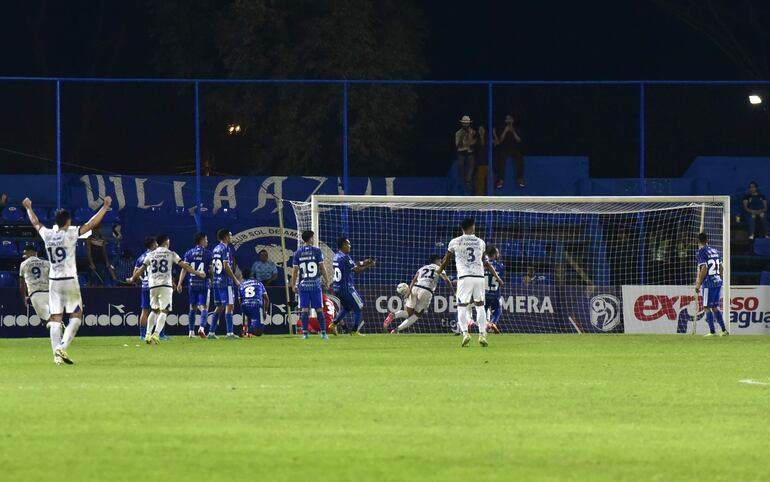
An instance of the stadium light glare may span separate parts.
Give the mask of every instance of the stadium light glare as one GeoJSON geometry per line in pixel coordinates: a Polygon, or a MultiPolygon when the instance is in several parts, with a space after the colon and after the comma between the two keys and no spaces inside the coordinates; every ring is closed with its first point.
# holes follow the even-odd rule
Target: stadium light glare
{"type": "Polygon", "coordinates": [[[240,125],[238,124],[229,124],[227,127],[227,131],[229,135],[237,135],[241,133],[242,129],[240,125]]]}
{"type": "Polygon", "coordinates": [[[762,103],[762,99],[759,95],[753,94],[751,95],[749,95],[749,100],[750,104],[754,105],[758,105],[762,103]]]}

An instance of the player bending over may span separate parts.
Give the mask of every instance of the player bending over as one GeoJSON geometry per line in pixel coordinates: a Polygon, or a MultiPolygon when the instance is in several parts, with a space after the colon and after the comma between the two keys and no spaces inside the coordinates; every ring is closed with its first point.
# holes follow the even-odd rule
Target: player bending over
{"type": "Polygon", "coordinates": [[[146,344],[159,344],[159,333],[163,330],[167,316],[172,309],[173,288],[172,271],[173,265],[177,264],[183,270],[204,279],[206,273],[194,270],[188,263],[181,260],[177,253],[169,250],[170,242],[168,235],[162,234],[156,238],[158,247],[145,257],[142,267],[128,281],[132,283],[136,283],[145,271],[149,272],[150,305],[152,311],[149,316],[145,340],[146,344]]]}
{"type": "Polygon", "coordinates": [[[237,288],[240,284],[233,271],[231,261],[233,251],[230,246],[231,234],[228,229],[219,229],[216,236],[220,242],[213,250],[211,268],[213,272],[213,297],[216,308],[208,336],[209,340],[218,338],[215,333],[218,326],[219,318],[224,314],[226,324],[227,338],[237,340],[238,338],[234,333],[233,317],[234,299],[234,292],[233,287],[237,288]]]}
{"type": "Polygon", "coordinates": [[[36,314],[49,331],[52,349],[54,351],[54,363],[60,364],[64,361],[55,354],[55,350],[62,338],[62,324],[49,322],[50,315],[49,304],[49,275],[50,265],[48,261],[38,258],[37,248],[31,244],[26,246],[23,253],[24,261],[20,264],[19,274],[20,278],[19,287],[21,297],[25,307],[30,302],[36,314]]]}
{"type": "MultiPolygon", "coordinates": [[[[502,309],[500,301],[501,295],[501,287],[497,280],[488,269],[486,272],[486,292],[485,290],[486,299],[485,303],[487,307],[487,328],[493,332],[497,333],[501,333],[498,324],[502,314],[502,309]]],[[[486,249],[486,254],[490,264],[499,277],[503,277],[505,272],[504,265],[499,261],[500,253],[496,246],[491,246],[486,249]]]]}
{"type": "MultiPolygon", "coordinates": [[[[201,319],[198,335],[202,338],[206,338],[205,329],[207,323],[210,287],[208,275],[204,280],[197,277],[191,277],[188,290],[189,300],[188,325],[188,338],[195,338],[195,325],[196,311],[200,311],[201,319]]],[[[209,274],[213,256],[212,252],[207,249],[208,243],[207,237],[205,233],[197,233],[194,238],[195,245],[185,253],[183,260],[196,270],[209,274]]],[[[181,293],[184,279],[185,279],[187,272],[183,270],[180,274],[177,285],[177,292],[181,293]]]]}
{"type": "Polygon", "coordinates": [[[49,229],[42,225],[32,209],[32,201],[26,197],[22,203],[26,210],[31,223],[44,241],[50,265],[49,274],[49,296],[50,324],[59,324],[59,331],[63,325],[63,314],[69,314],[69,321],[61,339],[54,350],[55,356],[65,364],[74,364],[66,351],[74,338],[82,322],[82,301],[76,265],[76,247],[78,239],[82,236],[90,236],[90,232],[98,227],[113,201],[109,196],[105,196],[103,205],[88,222],[79,227],[71,226],[71,215],[67,210],[59,209],[55,215],[55,229],[49,229]]]}
{"type": "Polygon", "coordinates": [[[479,344],[484,347],[488,346],[486,334],[487,323],[484,305],[485,293],[485,282],[484,269],[488,270],[502,287],[503,282],[493,267],[489,263],[485,254],[485,242],[475,235],[475,222],[473,218],[465,218],[461,224],[463,235],[451,240],[448,246],[448,250],[439,268],[439,272],[443,271],[447,264],[454,258],[458,276],[457,289],[458,325],[463,336],[461,347],[469,346],[468,322],[472,317],[471,310],[471,304],[475,304],[477,321],[479,332],[479,344]]]}
{"type": "Polygon", "coordinates": [[[248,328],[244,335],[245,337],[260,336],[263,334],[264,325],[262,320],[267,319],[270,303],[268,295],[264,286],[260,281],[256,280],[255,275],[247,270],[244,273],[244,279],[239,288],[239,293],[241,301],[241,309],[243,317],[243,326],[248,328]]]}
{"type": "MultiPolygon", "coordinates": [[[[145,272],[141,275],[141,297],[140,302],[141,312],[139,321],[140,331],[140,339],[144,341],[146,334],[147,320],[151,312],[150,305],[150,296],[148,274],[149,273],[145,272]]],[[[145,238],[145,243],[146,251],[139,256],[136,260],[133,274],[136,274],[142,266],[146,256],[157,248],[157,243],[154,236],[149,236],[145,238]]]]}
{"type": "MultiPolygon", "coordinates": [[[[317,313],[322,311],[323,307],[322,284],[328,287],[328,276],[325,268],[323,254],[319,247],[314,246],[315,234],[311,229],[302,232],[301,236],[304,243],[295,253],[293,258],[292,287],[294,292],[298,294],[299,307],[301,311],[300,318],[303,330],[303,339],[309,339],[309,315],[310,309],[314,309],[317,313]]],[[[321,339],[327,340],[326,326],[321,325],[321,339]]]]}
{"type": "Polygon", "coordinates": [[[341,308],[330,328],[331,332],[336,333],[338,323],[346,317],[348,313],[352,312],[352,324],[348,334],[362,336],[360,330],[363,325],[362,316],[363,300],[356,290],[353,283],[354,273],[358,274],[376,265],[375,260],[369,258],[359,263],[355,263],[349,254],[351,249],[351,244],[348,238],[343,237],[338,240],[338,252],[334,255],[333,266],[334,271],[333,290],[334,294],[339,298],[341,308]]]}
{"type": "Polygon", "coordinates": [[[720,253],[714,248],[708,245],[708,238],[705,232],[701,232],[698,237],[699,249],[696,255],[698,266],[698,272],[695,287],[696,294],[701,294],[706,313],[706,319],[710,332],[704,336],[715,336],[714,319],[718,323],[721,329],[719,336],[728,335],[720,308],[720,298],[722,285],[723,265],[720,253]]]}
{"type": "Polygon", "coordinates": [[[399,333],[414,324],[427,309],[429,305],[440,278],[444,280],[454,292],[454,288],[451,281],[445,273],[439,271],[439,264],[441,261],[441,256],[435,255],[430,257],[427,264],[419,269],[414,276],[410,284],[408,294],[404,305],[405,309],[396,312],[392,312],[388,314],[384,321],[383,325],[386,331],[395,319],[406,319],[399,325],[390,331],[391,334],[399,333]]]}

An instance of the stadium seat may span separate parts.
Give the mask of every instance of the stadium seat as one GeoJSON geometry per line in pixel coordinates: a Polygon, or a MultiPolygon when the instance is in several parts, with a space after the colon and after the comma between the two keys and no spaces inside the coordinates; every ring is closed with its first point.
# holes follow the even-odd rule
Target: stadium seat
{"type": "Polygon", "coordinates": [[[7,257],[15,257],[19,256],[18,248],[15,242],[7,240],[0,241],[0,256],[7,257]]]}
{"type": "Polygon", "coordinates": [[[10,272],[0,272],[0,287],[7,288],[12,288],[17,286],[17,282],[18,274],[10,272]]]}
{"type": "Polygon", "coordinates": [[[763,271],[761,272],[760,281],[759,285],[770,285],[770,271],[763,271]]]}
{"type": "Polygon", "coordinates": [[[761,238],[756,240],[755,238],[753,247],[755,255],[766,256],[770,256],[770,239],[761,238]]]}
{"type": "Polygon", "coordinates": [[[19,207],[13,206],[6,206],[2,211],[2,217],[3,221],[10,223],[18,223],[24,221],[24,210],[19,207]]]}
{"type": "Polygon", "coordinates": [[[223,207],[217,212],[215,216],[217,219],[234,220],[238,220],[238,214],[236,209],[232,208],[223,207]]]}

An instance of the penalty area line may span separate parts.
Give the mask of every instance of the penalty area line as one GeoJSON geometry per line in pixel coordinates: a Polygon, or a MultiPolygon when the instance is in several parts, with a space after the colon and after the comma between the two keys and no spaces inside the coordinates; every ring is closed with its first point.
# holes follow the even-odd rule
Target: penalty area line
{"type": "Polygon", "coordinates": [[[770,386],[770,382],[761,381],[749,379],[744,379],[737,382],[750,385],[757,385],[770,386]]]}

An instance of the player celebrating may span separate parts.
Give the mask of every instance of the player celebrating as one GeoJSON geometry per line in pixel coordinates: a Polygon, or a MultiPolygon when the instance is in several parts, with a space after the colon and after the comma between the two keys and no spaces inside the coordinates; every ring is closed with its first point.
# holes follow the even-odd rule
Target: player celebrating
{"type": "MultiPolygon", "coordinates": [[[[148,280],[148,275],[145,271],[141,277],[141,297],[140,304],[141,312],[139,321],[140,333],[140,339],[144,340],[146,333],[147,322],[150,312],[151,314],[150,303],[150,294],[148,280]]],[[[139,256],[136,260],[133,274],[136,274],[142,266],[145,258],[147,255],[157,248],[157,244],[154,236],[149,236],[145,238],[145,243],[146,251],[139,256]]]]}
{"type": "Polygon", "coordinates": [[[369,258],[357,264],[353,260],[349,254],[351,249],[351,244],[348,238],[343,237],[338,240],[338,251],[335,255],[333,261],[334,276],[333,283],[333,292],[339,298],[341,308],[332,325],[331,331],[335,333],[337,324],[346,317],[348,313],[352,311],[353,325],[349,331],[351,335],[364,336],[359,332],[363,324],[362,317],[363,300],[357,292],[353,283],[353,273],[357,274],[375,266],[375,260],[369,258]]]}
{"type": "Polygon", "coordinates": [[[254,275],[247,270],[244,274],[244,281],[240,284],[239,291],[241,302],[241,308],[243,316],[243,326],[248,328],[244,337],[262,336],[264,327],[262,320],[268,317],[269,297],[263,284],[254,277],[254,275]]]}
{"type": "Polygon", "coordinates": [[[714,318],[721,328],[719,336],[728,335],[720,308],[720,299],[722,284],[722,277],[724,268],[721,255],[716,249],[708,245],[708,238],[705,232],[701,232],[698,237],[699,249],[696,255],[698,266],[698,272],[695,287],[695,293],[701,294],[706,313],[706,319],[710,332],[704,336],[715,336],[714,318]]]}
{"type": "Polygon", "coordinates": [[[439,268],[439,272],[443,271],[447,264],[454,258],[458,276],[457,289],[458,317],[458,324],[463,337],[461,346],[466,347],[470,342],[470,336],[468,332],[468,323],[472,316],[470,309],[471,303],[475,304],[477,321],[479,332],[479,342],[482,347],[486,347],[488,343],[486,336],[486,314],[484,306],[485,292],[484,268],[488,270],[501,286],[503,281],[488,261],[485,252],[485,242],[475,235],[475,222],[473,218],[465,218],[461,224],[463,235],[451,240],[448,246],[448,250],[439,268]]]}
{"type": "Polygon", "coordinates": [[[61,340],[63,329],[62,322],[49,322],[50,315],[49,304],[49,275],[50,265],[48,261],[38,258],[37,248],[30,244],[24,247],[24,260],[20,266],[19,273],[20,279],[19,288],[22,299],[26,307],[28,299],[37,315],[49,331],[52,349],[54,353],[54,362],[58,365],[62,364],[63,360],[55,354],[55,349],[61,340]]]}
{"type": "MultiPolygon", "coordinates": [[[[188,338],[195,338],[195,324],[196,310],[200,310],[201,320],[198,335],[202,338],[206,338],[205,329],[207,323],[209,300],[209,281],[208,276],[203,279],[196,277],[191,277],[190,280],[188,293],[189,297],[188,330],[188,338]]],[[[186,252],[183,259],[196,270],[209,274],[213,256],[212,252],[207,249],[208,243],[207,237],[205,233],[197,233],[194,238],[195,246],[186,252]]],[[[177,285],[177,292],[181,293],[184,279],[185,279],[187,272],[183,270],[180,274],[177,285]]]]}
{"type": "Polygon", "coordinates": [[[233,285],[237,288],[240,284],[232,269],[230,244],[231,234],[229,230],[222,228],[216,233],[219,244],[213,249],[211,269],[213,273],[213,297],[216,308],[208,336],[209,339],[218,339],[215,333],[218,326],[219,318],[224,314],[228,339],[239,339],[234,333],[233,319],[234,295],[233,285]]]}
{"type": "Polygon", "coordinates": [[[44,241],[50,265],[49,274],[49,298],[50,322],[62,325],[64,314],[69,314],[69,321],[61,340],[54,349],[54,354],[67,364],[74,364],[66,351],[74,338],[82,321],[82,301],[76,266],[76,245],[80,236],[87,235],[100,224],[104,216],[110,208],[112,200],[109,196],[105,196],[103,205],[88,222],[79,227],[71,226],[71,214],[66,210],[60,209],[55,213],[55,229],[49,229],[42,225],[32,209],[32,201],[26,197],[22,203],[26,210],[30,221],[44,241]]]}
{"type": "MultiPolygon", "coordinates": [[[[486,292],[485,290],[486,299],[485,303],[488,309],[487,318],[487,329],[497,333],[501,333],[498,324],[502,314],[502,309],[500,301],[501,295],[500,285],[495,277],[493,276],[491,271],[487,270],[486,273],[486,292]]],[[[486,254],[490,264],[499,277],[503,277],[505,272],[504,265],[499,261],[500,253],[496,246],[491,246],[486,249],[486,254]]]]}
{"type": "Polygon", "coordinates": [[[170,240],[169,235],[161,234],[156,239],[158,247],[146,256],[141,267],[128,281],[134,284],[147,270],[149,274],[150,306],[152,311],[149,315],[145,340],[146,344],[159,344],[159,333],[163,330],[167,316],[172,308],[173,289],[172,272],[173,265],[177,264],[183,270],[204,279],[205,273],[195,270],[187,263],[181,260],[177,253],[169,250],[170,240]]]}
{"type": "Polygon", "coordinates": [[[429,258],[428,263],[417,271],[412,280],[409,287],[409,293],[406,298],[405,304],[405,309],[394,313],[389,313],[385,319],[383,325],[387,331],[394,319],[406,318],[403,322],[389,333],[396,334],[404,330],[414,324],[428,307],[440,278],[446,282],[454,293],[454,288],[451,281],[445,273],[439,271],[439,264],[441,261],[441,256],[435,255],[429,258]]]}
{"type": "MultiPolygon", "coordinates": [[[[301,313],[300,318],[303,330],[303,339],[309,339],[309,309],[314,309],[317,313],[322,311],[323,307],[322,284],[328,287],[328,278],[324,263],[324,259],[322,251],[314,245],[315,235],[311,229],[302,232],[301,238],[305,244],[296,251],[293,258],[292,287],[298,295],[301,313]]],[[[328,339],[325,325],[321,325],[321,339],[328,339]]]]}

